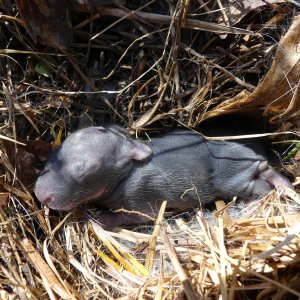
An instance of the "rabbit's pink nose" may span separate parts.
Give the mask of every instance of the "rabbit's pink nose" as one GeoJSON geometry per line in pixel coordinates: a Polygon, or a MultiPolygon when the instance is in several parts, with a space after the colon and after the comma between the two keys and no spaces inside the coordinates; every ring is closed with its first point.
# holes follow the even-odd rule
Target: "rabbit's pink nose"
{"type": "Polygon", "coordinates": [[[38,198],[41,203],[47,206],[49,206],[49,204],[55,200],[54,196],[52,195],[51,194],[51,193],[43,191],[38,191],[38,192],[36,191],[37,198],[38,198]]]}

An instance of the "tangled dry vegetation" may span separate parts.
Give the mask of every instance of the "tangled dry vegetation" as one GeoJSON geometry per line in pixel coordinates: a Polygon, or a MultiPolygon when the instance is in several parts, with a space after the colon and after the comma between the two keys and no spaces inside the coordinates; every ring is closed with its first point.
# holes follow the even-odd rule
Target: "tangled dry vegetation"
{"type": "MultiPolygon", "coordinates": [[[[299,183],[300,31],[300,7],[298,1],[239,1],[240,5],[235,5],[236,1],[136,1],[97,8],[92,12],[87,6],[74,4],[70,13],[72,20],[71,31],[56,30],[54,20],[38,14],[28,23],[23,24],[16,4],[3,0],[0,4],[1,45],[0,54],[1,85],[0,106],[0,151],[1,155],[0,200],[0,299],[247,299],[300,299],[299,199],[297,193],[292,191],[284,197],[275,191],[260,201],[247,206],[235,218],[228,214],[229,206],[217,200],[213,221],[206,218],[200,210],[188,218],[179,216],[164,221],[164,204],[155,225],[107,231],[92,220],[79,222],[75,213],[66,214],[49,211],[36,203],[31,190],[38,172],[36,168],[52,149],[71,131],[90,124],[119,123],[137,135],[148,130],[179,126],[194,128],[206,120],[223,115],[231,115],[238,112],[257,117],[265,117],[277,132],[288,132],[283,136],[275,136],[274,142],[284,141],[286,152],[286,168],[294,179],[296,191],[299,183]],[[72,47],[61,47],[69,43],[72,47]]],[[[18,1],[21,6],[27,1],[18,1]]]]}

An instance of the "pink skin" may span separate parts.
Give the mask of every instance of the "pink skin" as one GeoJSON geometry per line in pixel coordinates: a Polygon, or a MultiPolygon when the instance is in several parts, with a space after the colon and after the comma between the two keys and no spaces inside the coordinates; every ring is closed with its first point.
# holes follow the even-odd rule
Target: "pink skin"
{"type": "MultiPolygon", "coordinates": [[[[280,191],[282,191],[286,187],[293,189],[293,187],[288,179],[283,176],[268,165],[267,161],[264,161],[259,164],[258,169],[258,179],[256,180],[256,184],[253,191],[253,194],[259,194],[259,190],[262,188],[271,190],[275,188],[280,191]]],[[[44,193],[37,196],[43,204],[51,208],[57,209],[56,205],[53,207],[52,203],[55,199],[52,195],[48,195],[44,193]]],[[[59,208],[66,211],[69,211],[77,206],[78,206],[78,200],[70,203],[66,204],[62,207],[59,208]]],[[[103,191],[101,190],[96,193],[91,195],[87,198],[81,200],[80,203],[88,202],[89,200],[94,199],[102,195],[103,191]]],[[[116,216],[123,218],[123,214],[114,213],[115,218],[116,216]]],[[[256,197],[252,198],[251,196],[250,201],[256,199],[256,197]]],[[[110,214],[107,215],[111,216],[110,214]]]]}
{"type": "Polygon", "coordinates": [[[95,199],[103,194],[103,189],[102,189],[97,192],[93,194],[92,194],[88,197],[81,199],[81,201],[73,201],[58,208],[57,205],[57,203],[53,206],[52,202],[56,202],[58,201],[54,199],[57,197],[53,197],[54,195],[49,194],[49,195],[46,193],[39,191],[38,198],[40,199],[41,203],[53,209],[58,209],[66,211],[69,211],[73,209],[79,205],[80,204],[87,202],[92,199],[95,199]]]}
{"type": "MultiPolygon", "coordinates": [[[[55,210],[70,210],[85,202],[95,202],[95,206],[106,207],[109,211],[99,216],[100,222],[108,227],[113,227],[123,224],[140,223],[149,220],[141,215],[120,212],[113,213],[114,210],[122,208],[135,211],[139,210],[143,213],[151,212],[156,215],[161,200],[168,200],[170,208],[180,211],[199,206],[199,198],[204,205],[210,203],[220,196],[230,201],[235,195],[242,199],[252,198],[258,200],[275,188],[281,190],[292,187],[290,182],[267,164],[263,146],[260,142],[246,143],[207,141],[192,133],[185,131],[175,131],[164,136],[154,137],[148,142],[132,139],[123,129],[116,126],[106,128],[100,127],[91,127],[80,130],[69,136],[59,149],[53,152],[49,159],[45,169],[38,179],[35,186],[35,193],[40,202],[55,210]],[[190,191],[191,183],[198,188],[197,193],[190,191]]],[[[286,190],[286,194],[291,191],[286,190]]]]}
{"type": "Polygon", "coordinates": [[[258,168],[259,170],[259,178],[269,183],[278,190],[280,190],[284,187],[289,187],[287,188],[293,189],[293,187],[289,180],[283,176],[279,173],[275,171],[272,167],[270,167],[266,161],[262,162],[261,162],[258,168]]]}

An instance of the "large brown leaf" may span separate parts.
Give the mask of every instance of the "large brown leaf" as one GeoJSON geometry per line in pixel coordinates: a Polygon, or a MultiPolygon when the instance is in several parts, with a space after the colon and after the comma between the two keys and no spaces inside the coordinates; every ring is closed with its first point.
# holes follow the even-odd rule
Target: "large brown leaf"
{"type": "Polygon", "coordinates": [[[300,107],[300,89],[299,87],[300,81],[300,14],[294,20],[288,31],[279,43],[274,60],[270,69],[263,80],[252,93],[239,94],[234,98],[225,101],[210,111],[205,114],[204,120],[218,115],[227,114],[239,111],[252,111],[256,110],[258,114],[262,114],[270,116],[274,122],[279,122],[283,117],[287,118],[298,111],[300,107]]]}

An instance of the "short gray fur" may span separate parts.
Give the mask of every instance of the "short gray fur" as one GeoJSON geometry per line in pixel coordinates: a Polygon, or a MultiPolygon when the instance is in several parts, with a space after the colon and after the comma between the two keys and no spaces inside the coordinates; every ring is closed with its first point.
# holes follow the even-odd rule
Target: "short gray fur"
{"type": "MultiPolygon", "coordinates": [[[[216,198],[231,199],[235,196],[245,199],[259,198],[265,195],[275,187],[283,186],[292,187],[288,179],[277,172],[267,164],[263,145],[258,141],[248,142],[206,141],[199,135],[190,131],[176,131],[157,137],[145,142],[131,138],[124,130],[116,126],[106,128],[100,127],[91,127],[80,130],[70,135],[65,141],[60,148],[51,154],[45,169],[36,182],[35,191],[38,199],[51,208],[59,210],[70,210],[85,202],[92,201],[99,205],[112,210],[123,208],[127,210],[140,211],[145,214],[156,215],[163,200],[167,200],[169,207],[178,210],[184,210],[213,202],[216,198]]],[[[108,212],[101,215],[100,222],[107,226],[116,226],[122,224],[143,222],[148,219],[140,215],[108,212]]]]}

